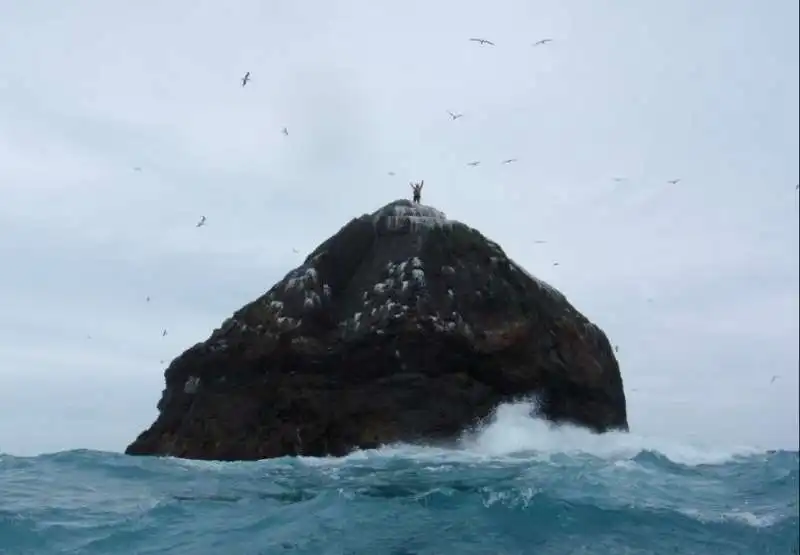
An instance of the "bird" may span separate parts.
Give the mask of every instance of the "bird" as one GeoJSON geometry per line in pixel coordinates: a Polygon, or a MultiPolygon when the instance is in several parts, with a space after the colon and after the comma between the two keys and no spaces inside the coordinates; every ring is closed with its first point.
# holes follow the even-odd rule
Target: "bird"
{"type": "Polygon", "coordinates": [[[250,72],[248,71],[241,80],[242,83],[242,87],[246,86],[246,85],[250,80],[250,72]]]}
{"type": "Polygon", "coordinates": [[[395,172],[391,171],[389,171],[388,174],[390,176],[395,176],[395,172]]]}
{"type": "Polygon", "coordinates": [[[620,346],[616,345],[614,347],[615,352],[618,352],[619,351],[619,347],[620,346]]]}
{"type": "Polygon", "coordinates": [[[285,136],[288,136],[289,134],[288,129],[287,127],[283,127],[282,131],[285,136]]]}
{"type": "Polygon", "coordinates": [[[555,262],[554,261],[553,266],[558,266],[560,265],[559,262],[555,262]]]}
{"type": "Polygon", "coordinates": [[[471,161],[473,162],[469,162],[467,165],[474,167],[478,166],[480,163],[480,161],[471,161]]]}
{"type": "Polygon", "coordinates": [[[778,375],[773,375],[770,381],[770,384],[774,383],[779,377],[778,375]]]}
{"type": "Polygon", "coordinates": [[[626,178],[624,177],[615,177],[614,176],[613,181],[617,182],[621,182],[626,180],[626,178]]]}
{"type": "Polygon", "coordinates": [[[201,218],[196,225],[197,228],[201,227],[205,224],[206,218],[205,216],[201,216],[201,218]]]}
{"type": "Polygon", "coordinates": [[[168,330],[164,329],[162,331],[162,337],[165,337],[167,335],[167,331],[168,330]]]}
{"type": "Polygon", "coordinates": [[[545,45],[552,41],[554,39],[547,38],[545,39],[540,40],[533,44],[533,46],[545,45]]]}
{"type": "Polygon", "coordinates": [[[548,242],[544,240],[536,240],[535,239],[534,244],[545,244],[548,242]]]}
{"type": "Polygon", "coordinates": [[[133,166],[133,171],[140,172],[142,171],[142,168],[138,166],[134,167],[133,166]]]}
{"type": "Polygon", "coordinates": [[[469,38],[470,41],[479,43],[481,45],[487,45],[496,46],[493,42],[486,39],[478,38],[469,38]]]}
{"type": "Polygon", "coordinates": [[[453,121],[457,120],[459,118],[463,117],[463,114],[459,113],[455,113],[451,111],[448,110],[447,112],[450,116],[453,121]]]}
{"type": "Polygon", "coordinates": [[[676,178],[668,181],[669,184],[676,184],[682,180],[680,178],[676,178]]]}
{"type": "Polygon", "coordinates": [[[298,249],[294,248],[292,248],[292,252],[296,254],[299,253],[298,249]]]}
{"type": "Polygon", "coordinates": [[[150,296],[147,296],[146,298],[146,302],[150,302],[151,299],[150,296]]]}
{"type": "Polygon", "coordinates": [[[507,164],[512,163],[517,161],[517,159],[515,158],[511,158],[502,161],[503,164],[507,164]]]}

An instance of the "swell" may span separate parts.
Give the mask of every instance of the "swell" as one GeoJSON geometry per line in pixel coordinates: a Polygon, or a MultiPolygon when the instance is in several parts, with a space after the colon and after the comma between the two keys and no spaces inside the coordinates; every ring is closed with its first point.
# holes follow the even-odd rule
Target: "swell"
{"type": "Polygon", "coordinates": [[[327,487],[308,489],[286,487],[254,492],[242,486],[224,495],[199,492],[191,494],[166,493],[150,506],[141,506],[139,511],[98,519],[99,514],[85,513],[88,507],[72,510],[49,508],[27,515],[0,513],[0,536],[9,552],[158,553],[197,549],[261,546],[265,553],[288,549],[325,553],[333,545],[350,544],[353,537],[363,537],[364,548],[376,546],[369,541],[369,531],[381,530],[381,542],[398,546],[415,543],[414,549],[438,549],[467,541],[484,541],[491,537],[495,548],[516,549],[523,545],[540,550],[585,545],[612,548],[618,538],[626,538],[627,548],[646,549],[658,537],[659,549],[680,548],[688,544],[724,550],[728,553],[759,553],[764,549],[763,538],[790,538],[799,524],[796,517],[761,526],[756,533],[752,522],[734,518],[704,519],[695,514],[642,504],[635,506],[565,498],[528,486],[507,483],[491,486],[462,476],[437,485],[399,479],[396,483],[360,483],[353,481],[342,488],[331,482],[327,487]]]}
{"type": "Polygon", "coordinates": [[[591,545],[594,553],[615,553],[625,549],[643,553],[658,544],[658,551],[748,553],[787,551],[796,539],[798,456],[794,451],[731,456],[722,464],[682,464],[657,451],[639,450],[626,457],[554,452],[488,458],[472,453],[402,447],[353,454],[343,459],[288,459],[243,463],[221,463],[133,457],[88,451],[74,451],[29,458],[0,456],[0,553],[200,553],[222,551],[316,553],[414,553],[469,552],[469,545],[510,553],[561,553],[591,545]]]}

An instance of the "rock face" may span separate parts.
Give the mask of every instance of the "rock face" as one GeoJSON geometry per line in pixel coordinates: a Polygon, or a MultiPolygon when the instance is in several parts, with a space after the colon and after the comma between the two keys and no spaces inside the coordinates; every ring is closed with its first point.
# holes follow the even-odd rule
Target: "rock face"
{"type": "Polygon", "coordinates": [[[626,403],[619,369],[606,335],[573,307],[560,292],[525,272],[505,255],[501,247],[468,226],[451,220],[434,208],[399,200],[347,224],[260,298],[240,309],[205,341],[190,348],[171,363],[165,373],[166,387],[158,404],[159,416],[125,451],[129,454],[229,460],[257,459],[291,455],[343,455],[355,448],[369,448],[392,442],[448,442],[501,403],[536,394],[541,415],[551,421],[578,424],[599,432],[615,429],[627,430],[626,403]]]}

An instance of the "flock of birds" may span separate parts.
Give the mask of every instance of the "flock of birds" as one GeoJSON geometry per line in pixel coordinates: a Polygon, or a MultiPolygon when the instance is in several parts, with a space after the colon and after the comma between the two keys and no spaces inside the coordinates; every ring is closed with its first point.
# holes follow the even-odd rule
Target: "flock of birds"
{"type": "MultiPolygon", "coordinates": [[[[482,46],[497,46],[494,42],[488,39],[475,37],[468,40],[482,46]]],[[[533,48],[547,45],[555,40],[551,38],[544,38],[532,43],[533,48]]],[[[463,113],[447,110],[446,112],[453,122],[465,116],[463,113]]],[[[240,80],[242,87],[245,87],[252,80],[250,71],[247,71],[240,80]]],[[[508,158],[501,161],[501,164],[509,164],[517,162],[518,158],[508,158]]],[[[481,160],[474,160],[467,163],[468,167],[476,167],[481,164],[481,160]]],[[[201,227],[206,224],[206,216],[202,216],[195,227],[201,227]]],[[[669,180],[668,183],[674,185],[682,180],[678,178],[669,180]]],[[[290,135],[287,127],[283,127],[281,132],[286,136],[290,135]]],[[[625,180],[625,178],[615,176],[614,180],[619,182],[625,180]]],[[[395,172],[389,171],[388,176],[396,176],[395,172]]],[[[559,262],[554,262],[553,266],[558,266],[559,262]]],[[[295,254],[299,251],[292,249],[295,254]]],[[[135,169],[140,172],[140,167],[135,169]]]]}
{"type": "MultiPolygon", "coordinates": [[[[485,38],[479,38],[469,38],[469,41],[479,45],[492,47],[496,46],[494,42],[485,38]]],[[[447,110],[446,112],[453,122],[465,117],[463,113],[447,110]]],[[[250,71],[247,71],[240,80],[242,87],[246,87],[252,80],[250,71]]],[[[538,47],[550,44],[555,39],[549,38],[545,38],[537,41],[532,44],[533,47],[538,47]]],[[[207,221],[206,215],[202,215],[195,225],[198,228],[205,226],[207,221]]],[[[501,164],[509,164],[517,162],[518,158],[508,158],[501,161],[501,164]]],[[[474,160],[467,163],[468,167],[476,167],[481,164],[481,160],[474,160]]],[[[675,185],[681,181],[681,178],[675,178],[667,181],[668,184],[675,185]]],[[[613,177],[614,182],[622,182],[627,179],[623,177],[613,177]]],[[[283,127],[282,132],[284,136],[289,136],[289,132],[287,127],[283,127]]],[[[780,376],[776,375],[771,377],[770,384],[774,383],[780,376]]],[[[161,336],[166,337],[168,333],[166,328],[162,330],[161,336]]],[[[546,241],[536,239],[535,244],[544,244],[546,241]]],[[[299,253],[298,249],[292,247],[292,252],[296,254],[299,253]]],[[[138,172],[142,171],[141,167],[135,167],[133,170],[138,172]]],[[[619,352],[619,345],[614,345],[615,352],[619,352]]],[[[389,171],[388,176],[394,176],[395,172],[389,171]]],[[[150,302],[151,298],[148,295],[145,302],[150,302]]],[[[559,262],[553,262],[553,266],[559,266],[559,262]]],[[[795,189],[800,191],[800,184],[798,184],[795,189]]],[[[647,300],[652,303],[652,298],[647,300]]],[[[163,364],[165,360],[159,361],[163,364]]],[[[87,337],[91,340],[91,335],[87,337]]]]}
{"type": "MultiPolygon", "coordinates": [[[[493,47],[497,45],[494,42],[488,39],[475,37],[468,40],[479,45],[493,47]]],[[[245,87],[252,81],[251,72],[247,71],[240,79],[241,87],[245,87]]],[[[555,40],[551,38],[543,38],[533,43],[532,47],[539,47],[547,45],[555,40]]],[[[454,122],[464,117],[463,113],[447,110],[446,112],[454,122]]],[[[205,215],[201,215],[195,226],[197,229],[206,226],[207,219],[205,215]]],[[[519,160],[513,157],[502,160],[500,164],[512,164],[519,160]]],[[[481,164],[481,160],[474,160],[465,164],[470,167],[476,167],[481,164]]],[[[289,136],[289,131],[287,127],[283,127],[282,132],[284,136],[289,136]]],[[[681,181],[679,178],[670,180],[667,182],[674,185],[681,181]]],[[[167,329],[162,329],[161,337],[166,337],[168,333],[167,329]]],[[[626,179],[622,177],[615,177],[614,180],[620,182],[626,179]]],[[[534,244],[543,244],[547,241],[535,240],[534,244]]],[[[138,166],[133,168],[134,171],[141,172],[142,168],[138,166]]],[[[389,171],[388,176],[396,176],[395,172],[389,171]]],[[[294,247],[291,251],[296,254],[300,252],[294,247]]],[[[560,266],[559,262],[555,261],[552,266],[560,266]]],[[[148,296],[145,302],[150,302],[150,297],[148,296]]],[[[618,346],[615,345],[615,351],[618,351],[618,346]]],[[[86,337],[91,340],[91,335],[86,337]]],[[[164,360],[159,361],[163,364],[164,360]]]]}

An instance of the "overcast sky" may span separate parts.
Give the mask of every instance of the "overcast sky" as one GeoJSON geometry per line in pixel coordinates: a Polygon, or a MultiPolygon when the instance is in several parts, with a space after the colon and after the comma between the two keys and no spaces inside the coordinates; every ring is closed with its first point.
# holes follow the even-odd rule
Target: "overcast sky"
{"type": "Polygon", "coordinates": [[[349,219],[409,193],[408,181],[425,179],[424,201],[484,232],[530,272],[556,286],[618,345],[632,430],[637,433],[713,443],[797,448],[798,438],[798,67],[798,4],[796,0],[618,0],[276,1],[143,0],[139,2],[0,0],[0,361],[0,451],[25,454],[79,447],[120,450],[154,419],[166,362],[202,339],[240,306],[257,297],[349,219]],[[490,38],[497,46],[479,46],[470,37],[490,38]],[[238,81],[247,70],[253,79],[244,89],[238,81]],[[201,214],[208,218],[205,228],[194,227],[201,214]],[[465,114],[452,122],[447,110],[465,114]]]}

